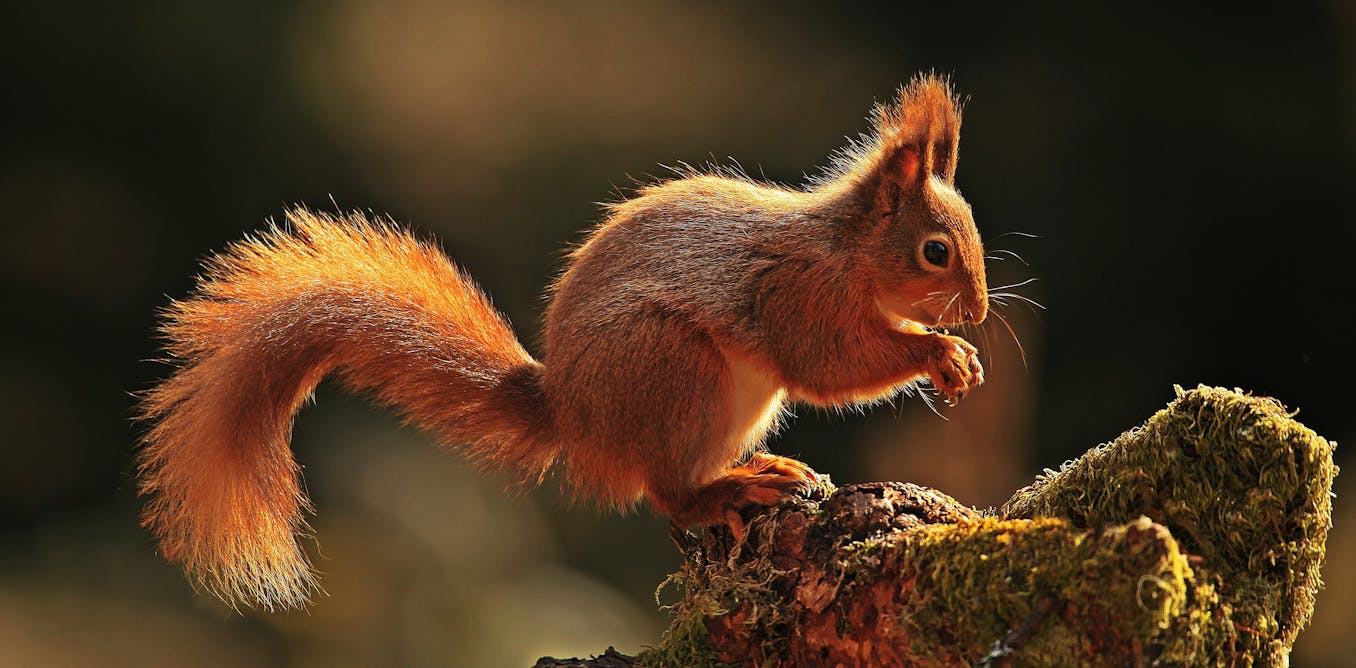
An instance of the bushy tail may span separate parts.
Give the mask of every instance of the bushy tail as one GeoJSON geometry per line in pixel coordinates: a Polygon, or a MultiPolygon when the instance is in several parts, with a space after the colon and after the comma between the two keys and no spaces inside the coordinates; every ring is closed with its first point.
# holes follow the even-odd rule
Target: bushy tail
{"type": "Polygon", "coordinates": [[[315,576],[298,542],[309,506],[289,444],[292,417],[322,378],[334,370],[348,386],[396,409],[410,422],[464,448],[474,460],[540,479],[557,454],[548,434],[550,419],[540,382],[541,366],[530,357],[484,294],[439,251],[389,223],[370,221],[359,214],[336,217],[300,209],[288,213],[289,231],[275,227],[211,260],[194,296],[170,305],[163,316],[168,351],[179,366],[172,376],[142,396],[141,416],[151,424],[139,459],[140,493],[149,498],[142,522],[159,540],[164,557],[181,563],[205,587],[231,603],[256,601],[269,608],[303,606],[315,585],[315,576]]]}

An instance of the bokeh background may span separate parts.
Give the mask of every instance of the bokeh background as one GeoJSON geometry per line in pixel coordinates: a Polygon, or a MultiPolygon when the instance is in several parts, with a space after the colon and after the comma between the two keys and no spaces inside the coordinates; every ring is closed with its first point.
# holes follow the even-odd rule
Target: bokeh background
{"type": "MultiPolygon", "coordinates": [[[[554,485],[516,493],[363,401],[324,385],[296,423],[295,448],[316,506],[317,562],[327,591],[308,612],[239,614],[193,590],[136,525],[131,394],[166,375],[154,339],[156,309],[189,291],[201,259],[296,204],[383,212],[435,238],[481,282],[535,350],[545,282],[561,267],[561,252],[596,221],[599,207],[680,162],[738,164],[756,177],[798,184],[850,135],[866,130],[865,111],[920,69],[949,73],[968,97],[958,180],[991,244],[1024,257],[990,265],[991,284],[1040,279],[1020,289],[1047,310],[1007,310],[1024,352],[995,321],[978,336],[991,381],[942,419],[913,399],[857,416],[802,411],[772,449],[803,458],[836,481],[907,480],[935,486],[974,506],[994,506],[1035,475],[1137,424],[1173,397],[1173,384],[1236,386],[1282,399],[1310,426],[1339,444],[1356,442],[1351,333],[1356,149],[1356,5],[1345,1],[1276,3],[1267,10],[1208,10],[1181,3],[1061,3],[944,9],[945,3],[531,3],[346,0],[331,2],[6,3],[0,11],[0,206],[4,325],[0,330],[0,665],[527,666],[540,655],[571,656],[656,642],[665,623],[652,592],[678,562],[662,518],[598,513],[569,503],[554,485]]],[[[1348,648],[1356,604],[1356,487],[1350,474],[1340,477],[1325,594],[1293,657],[1295,666],[1355,666],[1348,648]]]]}

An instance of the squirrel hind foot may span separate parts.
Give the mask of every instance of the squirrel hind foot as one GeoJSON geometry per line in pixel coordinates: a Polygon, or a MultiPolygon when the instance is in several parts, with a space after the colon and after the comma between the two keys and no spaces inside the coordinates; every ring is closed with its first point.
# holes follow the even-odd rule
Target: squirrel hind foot
{"type": "Polygon", "coordinates": [[[658,503],[660,509],[670,516],[676,526],[687,527],[727,525],[738,540],[747,532],[742,512],[754,506],[775,506],[799,491],[810,488],[817,482],[818,476],[808,465],[790,458],[760,452],[754,454],[748,461],[727,471],[719,477],[691,492],[674,504],[658,503]]]}

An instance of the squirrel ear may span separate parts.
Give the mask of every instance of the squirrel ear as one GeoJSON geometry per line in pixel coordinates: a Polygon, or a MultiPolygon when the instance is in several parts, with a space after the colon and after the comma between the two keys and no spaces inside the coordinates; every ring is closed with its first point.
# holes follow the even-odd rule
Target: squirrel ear
{"type": "MultiPolygon", "coordinates": [[[[949,184],[953,184],[958,160],[958,133],[958,129],[940,132],[940,137],[935,138],[929,151],[928,172],[937,175],[949,184]]],[[[957,116],[955,120],[957,127],[960,123],[957,116]]]]}
{"type": "Polygon", "coordinates": [[[891,147],[881,147],[880,154],[859,184],[859,196],[862,201],[869,204],[872,211],[887,211],[893,209],[901,193],[913,189],[920,189],[925,183],[924,173],[927,160],[919,146],[902,142],[895,142],[891,147]]]}
{"type": "Polygon", "coordinates": [[[936,176],[949,183],[953,183],[958,157],[959,132],[961,123],[961,103],[952,92],[949,80],[935,75],[920,75],[901,88],[894,104],[876,108],[874,113],[875,139],[882,163],[889,163],[900,148],[911,149],[921,158],[922,174],[936,176]]]}
{"type": "Polygon", "coordinates": [[[876,106],[872,113],[873,131],[862,144],[850,145],[837,167],[837,177],[852,181],[856,198],[875,211],[891,211],[900,194],[911,189],[922,189],[933,175],[948,183],[954,182],[958,153],[961,102],[953,95],[948,79],[928,73],[916,77],[900,89],[894,104],[876,106]]]}

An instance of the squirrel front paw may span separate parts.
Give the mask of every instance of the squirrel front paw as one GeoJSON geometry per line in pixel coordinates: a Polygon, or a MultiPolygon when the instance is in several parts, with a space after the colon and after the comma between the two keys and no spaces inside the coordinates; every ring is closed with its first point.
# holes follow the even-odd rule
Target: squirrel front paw
{"type": "Polygon", "coordinates": [[[943,398],[949,403],[964,397],[969,391],[984,382],[983,368],[977,357],[977,349],[968,342],[958,337],[938,334],[935,338],[937,345],[928,367],[927,374],[931,382],[943,398]]]}

